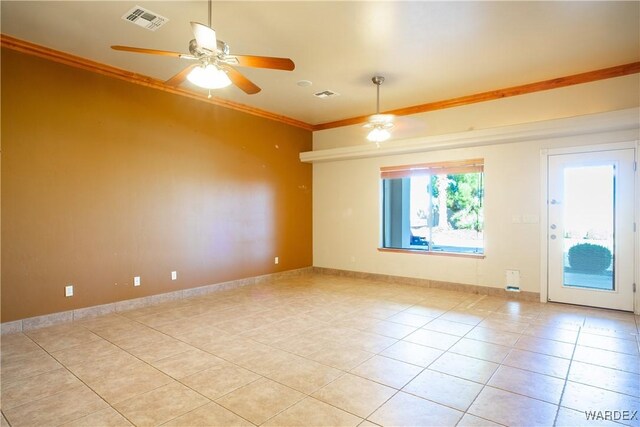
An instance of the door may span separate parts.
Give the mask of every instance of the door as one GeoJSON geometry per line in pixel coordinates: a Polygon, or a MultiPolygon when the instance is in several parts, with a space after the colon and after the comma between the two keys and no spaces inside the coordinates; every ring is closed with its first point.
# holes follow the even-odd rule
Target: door
{"type": "Polygon", "coordinates": [[[616,150],[550,155],[548,159],[548,231],[547,235],[548,253],[548,300],[552,301],[629,311],[633,311],[634,255],[634,149],[616,150]]]}

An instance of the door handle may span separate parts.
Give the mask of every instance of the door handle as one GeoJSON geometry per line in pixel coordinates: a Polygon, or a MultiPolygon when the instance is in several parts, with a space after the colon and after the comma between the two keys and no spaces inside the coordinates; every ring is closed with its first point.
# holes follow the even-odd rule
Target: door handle
{"type": "Polygon", "coordinates": [[[551,224],[550,228],[553,230],[555,230],[557,228],[556,224],[551,224]]]}
{"type": "Polygon", "coordinates": [[[561,203],[555,199],[551,199],[550,204],[554,205],[559,204],[561,203]]]}

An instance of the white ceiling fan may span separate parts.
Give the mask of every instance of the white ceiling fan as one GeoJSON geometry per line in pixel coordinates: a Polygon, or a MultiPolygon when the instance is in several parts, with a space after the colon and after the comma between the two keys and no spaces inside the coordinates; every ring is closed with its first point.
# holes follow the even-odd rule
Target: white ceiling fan
{"type": "Polygon", "coordinates": [[[367,139],[372,142],[379,143],[385,141],[390,138],[391,134],[390,131],[394,126],[393,119],[394,121],[394,115],[388,114],[380,114],[380,85],[384,82],[385,78],[382,76],[373,76],[372,81],[376,86],[377,95],[376,108],[376,114],[370,116],[368,123],[363,126],[364,128],[371,129],[367,136],[367,139]]]}
{"type": "Polygon", "coordinates": [[[215,30],[211,26],[211,0],[209,0],[209,26],[196,22],[191,22],[192,31],[195,37],[189,43],[189,54],[160,50],[118,45],[111,46],[112,49],[122,51],[174,57],[194,61],[194,63],[188,66],[165,82],[167,85],[178,86],[187,79],[196,85],[208,89],[216,89],[228,86],[232,83],[248,94],[256,94],[262,90],[236,69],[235,66],[291,71],[296,67],[291,59],[285,58],[230,54],[230,47],[226,42],[217,39],[215,30]]]}

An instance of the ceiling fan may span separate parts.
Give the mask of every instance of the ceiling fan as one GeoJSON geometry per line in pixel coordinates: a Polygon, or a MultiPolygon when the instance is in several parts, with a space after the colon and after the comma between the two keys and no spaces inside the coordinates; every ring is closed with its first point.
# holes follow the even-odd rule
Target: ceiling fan
{"type": "Polygon", "coordinates": [[[376,100],[376,114],[370,116],[369,120],[363,127],[367,129],[371,129],[367,136],[368,140],[377,144],[387,140],[391,136],[390,131],[394,126],[393,119],[394,121],[394,116],[390,114],[380,114],[380,86],[386,79],[382,76],[374,76],[371,80],[376,86],[376,91],[377,95],[376,100]]]}
{"type": "Polygon", "coordinates": [[[189,55],[177,52],[118,45],[110,46],[114,50],[174,57],[196,61],[166,81],[168,85],[177,86],[183,83],[186,79],[198,86],[208,89],[215,89],[225,87],[232,83],[249,95],[259,93],[261,89],[237,70],[234,66],[260,68],[291,71],[296,67],[291,59],[285,58],[230,54],[230,49],[228,44],[216,38],[215,30],[211,26],[211,0],[209,0],[209,26],[196,22],[191,22],[194,38],[189,43],[189,55]]]}

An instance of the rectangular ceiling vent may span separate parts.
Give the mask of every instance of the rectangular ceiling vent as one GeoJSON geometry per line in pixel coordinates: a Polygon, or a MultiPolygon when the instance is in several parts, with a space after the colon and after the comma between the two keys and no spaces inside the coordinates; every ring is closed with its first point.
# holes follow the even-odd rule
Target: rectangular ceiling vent
{"type": "Polygon", "coordinates": [[[139,6],[135,6],[124,15],[121,18],[125,20],[152,31],[156,30],[166,23],[169,19],[143,8],[139,6]]]}
{"type": "Polygon", "coordinates": [[[339,93],[334,92],[330,90],[326,90],[324,91],[318,92],[313,95],[317,97],[323,99],[339,96],[339,93]]]}

